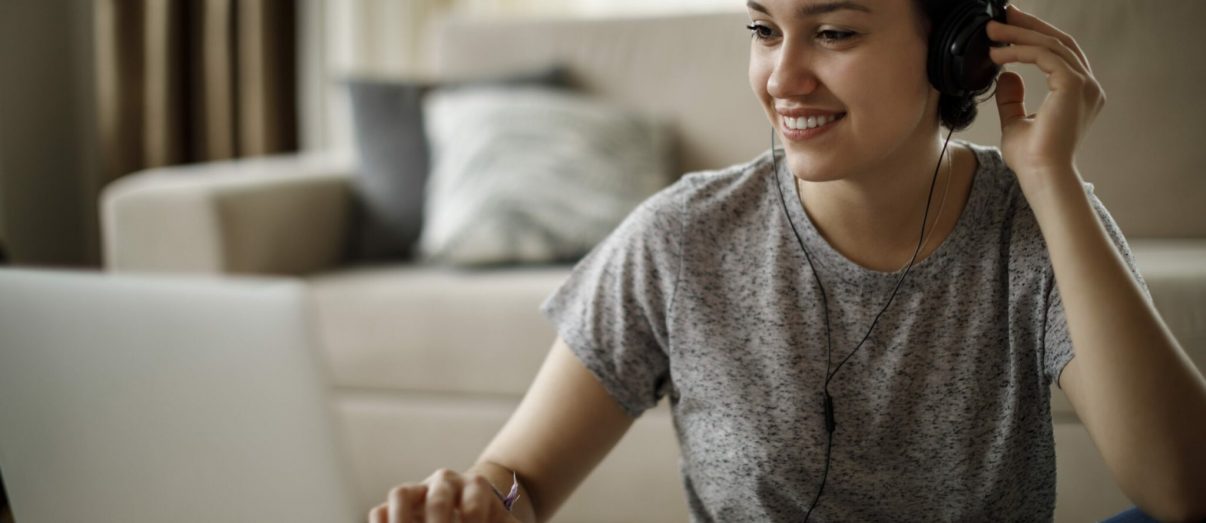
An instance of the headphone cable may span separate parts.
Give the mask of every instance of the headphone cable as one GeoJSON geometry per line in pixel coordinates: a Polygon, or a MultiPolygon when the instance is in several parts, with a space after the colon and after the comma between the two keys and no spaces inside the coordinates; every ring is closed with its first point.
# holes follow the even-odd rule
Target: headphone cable
{"type": "Polygon", "coordinates": [[[941,161],[946,152],[953,129],[949,130],[932,178],[921,228],[921,236],[915,251],[888,300],[876,316],[867,332],[857,346],[831,371],[831,334],[826,292],[820,281],[807,249],[787,209],[785,196],[778,178],[777,156],[775,152],[775,129],[771,127],[771,148],[774,182],[779,191],[785,215],[803,251],[817,285],[821,292],[826,321],[827,360],[826,379],[823,385],[822,411],[824,416],[827,438],[824,470],[819,488],[806,515],[804,522],[806,523],[818,503],[826,482],[830,462],[833,433],[836,427],[833,401],[828,389],[828,384],[849,358],[862,347],[882,315],[891,303],[903,281],[910,271],[925,239],[925,225],[941,161]]]}

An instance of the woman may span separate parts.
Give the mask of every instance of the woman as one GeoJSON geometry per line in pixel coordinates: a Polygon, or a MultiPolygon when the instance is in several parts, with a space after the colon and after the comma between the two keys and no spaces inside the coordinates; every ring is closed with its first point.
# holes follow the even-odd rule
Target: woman
{"type": "Polygon", "coordinates": [[[369,515],[369,521],[546,521],[643,412],[668,394],[682,451],[685,492],[694,521],[1051,520],[1055,497],[1055,468],[1049,408],[1049,383],[1061,385],[1125,492],[1150,515],[1181,521],[1206,514],[1195,492],[1202,474],[1206,385],[1161,322],[1116,224],[1075,168],[1074,149],[1105,101],[1085,57],[1071,37],[1014,7],[984,29],[989,39],[1011,45],[986,51],[993,64],[1032,63],[1046,74],[1051,93],[1035,114],[1026,113],[1021,77],[1008,71],[997,78],[995,96],[1002,125],[1001,149],[941,138],[940,127],[965,128],[976,115],[973,100],[941,94],[927,78],[928,34],[948,7],[932,1],[858,0],[824,10],[813,0],[760,0],[748,2],[752,35],[749,77],[783,150],[719,171],[689,174],[643,203],[581,262],[541,309],[556,324],[560,336],[523,402],[473,467],[463,474],[443,468],[422,482],[399,485],[369,515]]]}

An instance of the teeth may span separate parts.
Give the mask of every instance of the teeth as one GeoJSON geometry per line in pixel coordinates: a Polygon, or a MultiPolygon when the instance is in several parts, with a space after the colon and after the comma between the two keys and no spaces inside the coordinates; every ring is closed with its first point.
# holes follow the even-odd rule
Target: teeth
{"type": "Polygon", "coordinates": [[[840,113],[821,117],[812,116],[808,117],[793,118],[789,117],[783,117],[786,126],[790,129],[809,129],[819,127],[834,121],[844,113],[840,113]]]}

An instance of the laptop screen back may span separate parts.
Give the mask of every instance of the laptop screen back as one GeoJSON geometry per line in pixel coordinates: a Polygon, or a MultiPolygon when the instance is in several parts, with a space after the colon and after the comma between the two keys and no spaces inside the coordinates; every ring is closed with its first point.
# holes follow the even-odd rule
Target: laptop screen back
{"type": "Polygon", "coordinates": [[[307,328],[303,285],[289,280],[173,278],[41,270],[0,270],[0,460],[15,519],[23,523],[80,521],[101,522],[206,522],[247,521],[329,522],[361,520],[352,509],[350,491],[332,426],[324,375],[307,328]]]}

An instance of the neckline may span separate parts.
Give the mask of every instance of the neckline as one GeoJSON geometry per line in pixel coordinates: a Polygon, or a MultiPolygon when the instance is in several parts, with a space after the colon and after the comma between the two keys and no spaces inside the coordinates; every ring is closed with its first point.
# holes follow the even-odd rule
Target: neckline
{"type": "MultiPolygon", "coordinates": [[[[849,259],[834,248],[817,230],[800,203],[796,183],[785,162],[780,160],[776,180],[780,185],[791,222],[795,225],[807,247],[812,262],[825,267],[846,283],[855,283],[868,280],[894,282],[905,272],[905,268],[891,272],[885,272],[865,267],[849,259]]],[[[971,217],[981,205],[982,179],[989,163],[988,153],[974,144],[958,138],[952,138],[950,146],[956,143],[963,145],[973,152],[977,165],[973,172],[969,194],[955,226],[938,247],[925,258],[915,262],[909,271],[911,277],[919,273],[937,271],[949,263],[954,253],[963,247],[969,235],[971,217]]],[[[805,253],[799,252],[802,259],[805,253]]]]}

